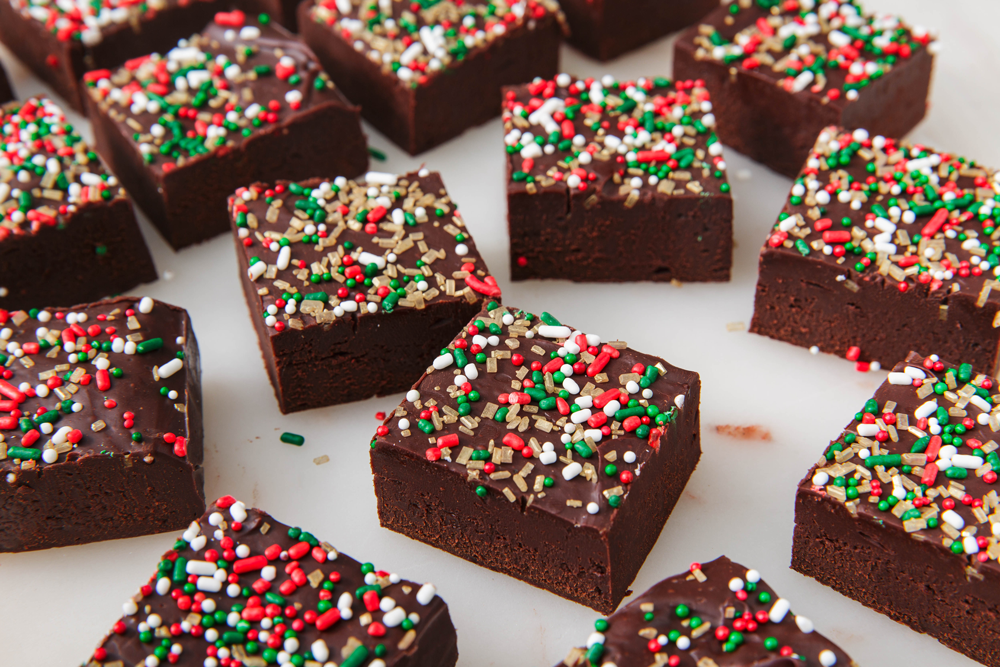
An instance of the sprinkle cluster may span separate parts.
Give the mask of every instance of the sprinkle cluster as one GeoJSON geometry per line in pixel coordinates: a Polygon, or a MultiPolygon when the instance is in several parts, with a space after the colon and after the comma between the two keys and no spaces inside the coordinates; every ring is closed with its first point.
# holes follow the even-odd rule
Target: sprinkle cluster
{"type": "Polygon", "coordinates": [[[845,98],[849,101],[857,100],[861,91],[922,49],[934,45],[928,30],[918,27],[910,28],[897,17],[866,14],[859,0],[740,0],[729,3],[730,14],[723,29],[703,23],[695,40],[697,58],[715,60],[774,78],[789,93],[805,92],[821,97],[824,103],[845,98]]]}
{"type": "Polygon", "coordinates": [[[500,0],[493,2],[473,0],[311,0],[310,20],[331,26],[334,32],[375,63],[381,66],[386,74],[413,88],[424,84],[435,75],[457,67],[469,56],[489,48],[494,41],[511,32],[536,29],[536,22],[552,15],[563,21],[561,11],[554,0],[500,0]]]}
{"type": "Polygon", "coordinates": [[[501,295],[494,278],[488,275],[454,202],[445,191],[439,175],[425,170],[403,176],[374,172],[357,181],[339,177],[329,181],[317,179],[302,183],[280,182],[272,186],[259,184],[239,190],[229,204],[233,221],[246,253],[249,279],[257,285],[261,303],[261,316],[268,327],[279,333],[287,328],[300,329],[312,323],[328,323],[345,316],[393,312],[400,307],[421,309],[435,299],[464,299],[470,303],[501,295]]]}
{"type": "Polygon", "coordinates": [[[150,667],[181,661],[212,667],[239,667],[243,665],[316,665],[320,667],[384,667],[397,654],[406,654],[416,642],[422,612],[431,617],[445,610],[432,583],[418,586],[402,580],[399,575],[376,569],[371,563],[359,563],[299,528],[282,525],[266,514],[227,496],[218,499],[201,520],[193,522],[163,558],[148,583],[123,605],[124,614],[92,657],[95,664],[109,666],[122,659],[150,667]]]}
{"type": "Polygon", "coordinates": [[[537,79],[530,84],[507,90],[503,118],[511,181],[527,183],[528,192],[563,184],[569,188],[600,193],[610,179],[617,185],[627,207],[632,208],[644,192],[703,195],[729,192],[721,144],[712,129],[716,125],[709,91],[692,81],[674,83],[662,78],[619,81],[613,77],[577,79],[563,73],[553,80],[537,79]]]}
{"type": "Polygon", "coordinates": [[[86,46],[95,46],[103,40],[103,30],[112,26],[132,23],[150,12],[163,11],[172,5],[183,4],[169,0],[88,0],[84,2],[40,0],[10,0],[12,6],[24,16],[29,17],[43,24],[61,41],[80,41],[86,46]]]}
{"type": "Polygon", "coordinates": [[[81,311],[39,310],[9,312],[0,309],[0,466],[8,483],[15,483],[19,471],[54,464],[82,453],[121,456],[139,449],[147,452],[144,462],[152,463],[158,447],[184,458],[187,452],[185,367],[187,344],[184,328],[170,307],[146,297],[136,301],[126,298],[105,301],[81,311]],[[128,388],[124,392],[116,391],[118,385],[128,388]]]}
{"type": "Polygon", "coordinates": [[[92,202],[102,202],[125,196],[116,178],[104,170],[96,155],[68,122],[62,109],[48,98],[35,98],[0,106],[0,242],[15,236],[35,233],[47,226],[59,227],[80,207],[92,202]]]}
{"type": "Polygon", "coordinates": [[[847,131],[831,127],[820,135],[803,172],[795,181],[788,201],[765,246],[808,256],[817,256],[846,269],[842,281],[847,289],[857,290],[859,281],[888,279],[901,293],[916,288],[928,295],[945,295],[960,291],[978,293],[977,306],[984,306],[997,282],[989,276],[1000,277],[1000,173],[959,156],[938,152],[919,144],[871,136],[864,130],[847,131]]]}
{"type": "Polygon", "coordinates": [[[993,436],[1000,428],[996,379],[974,374],[970,364],[946,364],[935,355],[925,359],[913,354],[894,368],[887,381],[865,405],[845,431],[828,449],[802,486],[845,505],[851,513],[899,527],[925,541],[936,543],[975,564],[1000,559],[1000,500],[993,486],[997,481],[1000,459],[993,436]]]}
{"type": "Polygon", "coordinates": [[[682,411],[688,387],[675,379],[681,372],[652,357],[637,354],[620,341],[603,342],[599,336],[573,330],[545,312],[539,317],[491,303],[433,362],[426,376],[377,432],[373,447],[381,440],[418,451],[429,461],[466,475],[479,497],[498,492],[511,501],[539,504],[580,524],[590,515],[606,514],[621,505],[640,470],[659,449],[661,437],[682,411]]]}
{"type": "Polygon", "coordinates": [[[234,147],[247,138],[283,123],[300,111],[327,101],[343,101],[309,50],[291,35],[272,25],[266,14],[253,19],[238,10],[218,13],[205,31],[179,43],[164,56],[155,54],[134,59],[117,71],[95,70],[84,76],[91,98],[114,120],[122,125],[146,163],[164,172],[223,147],[234,147]]]}
{"type": "Polygon", "coordinates": [[[813,622],[805,616],[793,613],[789,601],[780,597],[762,580],[759,571],[743,568],[723,557],[704,565],[693,562],[688,573],[661,582],[611,617],[597,620],[584,648],[573,648],[563,663],[569,667],[588,666],[647,667],[652,664],[673,667],[711,667],[720,664],[794,664],[812,667],[854,666],[854,662],[837,647],[816,632],[813,622]]]}

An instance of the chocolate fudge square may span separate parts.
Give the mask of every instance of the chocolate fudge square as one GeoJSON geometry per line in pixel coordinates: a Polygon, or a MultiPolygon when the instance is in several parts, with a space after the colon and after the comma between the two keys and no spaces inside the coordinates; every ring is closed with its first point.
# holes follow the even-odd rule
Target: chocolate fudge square
{"type": "Polygon", "coordinates": [[[954,364],[935,355],[926,357],[913,353],[895,366],[886,381],[864,405],[799,484],[796,499],[792,568],[936,640],[990,667],[1000,666],[1000,637],[984,630],[995,614],[1000,578],[999,557],[1000,509],[996,488],[1000,460],[995,439],[999,429],[997,379],[978,372],[970,362],[954,364]]]}
{"type": "Polygon", "coordinates": [[[121,297],[67,309],[0,310],[0,552],[18,552],[181,530],[204,511],[201,386],[198,348],[187,311],[149,298],[121,297]]]}
{"type": "Polygon", "coordinates": [[[405,391],[420,377],[426,366],[485,303],[501,295],[439,174],[423,170],[403,175],[369,172],[364,179],[330,178],[295,182],[259,183],[239,190],[229,203],[244,291],[265,362],[281,411],[286,413],[405,391]]]}
{"type": "Polygon", "coordinates": [[[215,13],[228,8],[230,2],[223,0],[151,0],[147,2],[119,2],[115,0],[92,0],[88,2],[52,2],[48,0],[11,0],[0,3],[0,40],[38,77],[44,81],[76,111],[83,112],[86,94],[82,81],[86,73],[93,70],[114,69],[131,59],[148,53],[168,51],[177,41],[202,29],[215,13]]]}
{"type": "Polygon", "coordinates": [[[10,85],[8,76],[1,63],[0,66],[0,105],[14,99],[14,94],[10,85]]]}
{"type": "Polygon", "coordinates": [[[797,665],[803,667],[856,667],[856,663],[839,647],[816,631],[814,623],[808,617],[790,611],[791,604],[763,581],[759,571],[747,568],[722,556],[706,564],[692,563],[689,571],[663,580],[608,618],[596,620],[585,647],[573,648],[561,664],[567,667],[585,667],[589,665],[616,665],[620,667],[646,667],[650,665],[751,667],[766,665],[797,665]]]}
{"type": "Polygon", "coordinates": [[[831,125],[867,129],[872,133],[901,138],[923,119],[926,111],[936,43],[925,28],[911,27],[897,17],[868,13],[859,2],[836,2],[757,0],[738,0],[721,7],[681,35],[675,44],[674,73],[678,79],[700,79],[712,92],[719,119],[718,136],[728,146],[786,176],[794,178],[822,128],[831,125]]]}
{"type": "Polygon", "coordinates": [[[831,127],[821,132],[762,251],[751,332],[866,363],[876,361],[888,367],[905,358],[910,349],[936,351],[947,358],[962,359],[991,372],[996,368],[1000,334],[1000,294],[992,293],[1000,273],[1000,244],[998,236],[1000,174],[968,159],[912,143],[831,127]]]}
{"type": "Polygon", "coordinates": [[[470,561],[608,614],[618,606],[659,535],[700,458],[700,376],[629,348],[624,341],[603,341],[598,335],[581,333],[544,312],[541,317],[491,303],[439,354],[372,440],[371,461],[381,525],[470,561]]]}
{"type": "Polygon", "coordinates": [[[468,0],[464,2],[416,3],[409,0],[385,0],[377,5],[339,0],[306,0],[299,5],[299,28],[304,40],[311,46],[330,75],[352,101],[361,105],[364,117],[392,141],[411,154],[422,153],[499,114],[502,86],[526,82],[537,76],[550,77],[557,73],[563,16],[554,0],[517,0],[501,3],[468,0]]]}
{"type": "Polygon", "coordinates": [[[133,60],[115,73],[92,78],[88,90],[88,113],[94,125],[97,149],[168,242],[176,249],[206,240],[228,229],[226,200],[237,188],[258,180],[297,179],[327,173],[355,176],[367,169],[368,154],[357,108],[350,104],[322,70],[309,48],[277,24],[248,17],[239,11],[218,13],[202,33],[181,41],[162,56],[157,54],[133,60]]]}
{"type": "Polygon", "coordinates": [[[673,82],[660,78],[619,81],[612,77],[579,79],[562,73],[556,77],[506,89],[503,115],[507,158],[507,191],[512,279],[564,279],[586,282],[661,281],[729,281],[732,261],[732,201],[709,91],[694,81],[673,82]]]}
{"type": "Polygon", "coordinates": [[[37,97],[0,106],[0,308],[8,310],[27,309],[37,305],[72,306],[130,290],[138,284],[157,280],[157,272],[137,224],[132,205],[115,176],[107,172],[86,142],[68,122],[61,108],[49,99],[37,97]]]}
{"type": "Polygon", "coordinates": [[[569,26],[568,42],[592,58],[604,61],[609,60],[690,25],[719,6],[718,0],[561,0],[560,5],[564,12],[569,26]]]}
{"type": "Polygon", "coordinates": [[[252,509],[228,495],[211,504],[204,516],[190,524],[153,570],[151,577],[123,605],[123,614],[85,664],[89,667],[146,667],[168,663],[177,667],[262,666],[278,664],[313,667],[454,667],[458,657],[456,634],[447,606],[433,584],[406,581],[397,574],[378,569],[371,562],[360,563],[302,529],[282,524],[260,509],[252,509]]]}

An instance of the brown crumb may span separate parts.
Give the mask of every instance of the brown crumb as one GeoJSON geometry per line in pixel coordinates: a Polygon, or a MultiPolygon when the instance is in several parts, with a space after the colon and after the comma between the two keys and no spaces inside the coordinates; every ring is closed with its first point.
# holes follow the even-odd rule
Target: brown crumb
{"type": "Polygon", "coordinates": [[[721,435],[743,440],[752,440],[771,441],[772,437],[770,431],[758,425],[749,425],[743,426],[723,424],[715,426],[715,431],[721,435]]]}

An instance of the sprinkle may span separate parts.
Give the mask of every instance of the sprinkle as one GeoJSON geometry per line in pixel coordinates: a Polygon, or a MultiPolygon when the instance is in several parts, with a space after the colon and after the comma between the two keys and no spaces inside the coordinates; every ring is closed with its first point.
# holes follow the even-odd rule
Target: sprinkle
{"type": "Polygon", "coordinates": [[[280,436],[280,441],[284,443],[293,445],[298,446],[302,446],[304,443],[304,436],[289,432],[283,432],[280,436]]]}

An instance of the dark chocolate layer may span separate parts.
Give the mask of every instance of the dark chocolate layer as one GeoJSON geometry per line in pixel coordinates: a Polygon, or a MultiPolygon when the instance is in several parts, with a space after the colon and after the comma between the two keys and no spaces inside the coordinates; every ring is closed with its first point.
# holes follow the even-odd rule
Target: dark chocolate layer
{"type": "Polygon", "coordinates": [[[0,550],[16,551],[172,530],[189,521],[203,509],[201,464],[203,457],[199,352],[186,311],[148,298],[123,297],[69,309],[0,312],[0,360],[5,368],[0,385],[0,476],[0,524],[0,550]]]}
{"type": "Polygon", "coordinates": [[[564,12],[570,29],[568,42],[593,58],[606,61],[688,26],[717,7],[717,0],[561,0],[560,5],[564,12]]]}
{"type": "Polygon", "coordinates": [[[691,81],[674,84],[664,78],[618,81],[612,77],[577,79],[563,73],[553,80],[542,80],[506,89],[504,115],[508,161],[507,186],[513,279],[555,278],[585,281],[683,280],[728,280],[731,262],[732,205],[720,143],[714,132],[715,117],[709,91],[691,81]]]}
{"type": "Polygon", "coordinates": [[[887,365],[902,360],[911,348],[952,353],[991,372],[996,366],[998,339],[993,322],[1000,305],[1000,296],[992,292],[1000,271],[1000,242],[994,239],[1000,214],[1000,175],[965,158],[908,142],[830,127],[819,136],[762,251],[757,301],[750,331],[864,361],[878,361],[887,365]],[[878,326],[861,326],[861,320],[883,322],[878,326]],[[805,295],[803,291],[814,285],[822,286],[805,295]],[[789,318],[789,313],[801,311],[803,316],[789,318]]]}
{"type": "Polygon", "coordinates": [[[68,122],[62,109],[47,98],[35,98],[0,106],[0,206],[0,308],[11,310],[39,305],[66,306],[93,301],[157,279],[157,273],[140,232],[131,205],[116,177],[105,170],[90,147],[68,122]]]}
{"type": "Polygon", "coordinates": [[[9,82],[8,76],[2,65],[0,65],[0,105],[14,99],[14,94],[11,86],[9,82]]]}
{"type": "Polygon", "coordinates": [[[684,32],[675,44],[675,77],[703,80],[712,91],[718,109],[720,138],[729,146],[787,176],[794,177],[819,131],[827,125],[842,125],[852,129],[860,127],[891,136],[903,136],[925,116],[933,61],[934,41],[925,28],[912,28],[897,17],[866,13],[858,2],[830,3],[805,2],[788,5],[762,0],[746,0],[721,7],[705,18],[703,23],[684,32]]]}
{"type": "Polygon", "coordinates": [[[581,348],[574,340],[582,334],[544,314],[542,318],[504,307],[483,310],[432,365],[387,422],[372,447],[398,447],[419,456],[436,468],[442,468],[469,480],[470,503],[474,493],[501,494],[522,505],[531,505],[574,525],[609,530],[619,507],[629,502],[630,484],[659,452],[659,440],[685,409],[685,401],[698,375],[672,366],[661,359],[632,350],[622,341],[601,342],[596,334],[581,348]],[[572,355],[574,368],[558,352],[572,355]]]}
{"type": "Polygon", "coordinates": [[[464,130],[493,118],[500,112],[501,87],[531,80],[536,76],[551,77],[557,72],[563,18],[557,4],[550,0],[520,0],[497,4],[475,0],[462,3],[440,2],[424,6],[404,0],[390,0],[380,3],[377,11],[361,5],[331,0],[309,0],[299,5],[299,26],[304,40],[314,49],[324,66],[350,99],[362,106],[364,116],[384,134],[412,154],[420,153],[461,134],[464,130]]]}
{"type": "Polygon", "coordinates": [[[333,546],[296,527],[285,526],[261,510],[249,509],[228,495],[215,502],[200,520],[193,522],[164,557],[146,585],[123,605],[124,614],[92,657],[89,667],[148,665],[150,659],[179,666],[219,665],[227,658],[251,667],[280,662],[321,666],[453,667],[457,659],[456,635],[447,608],[432,584],[416,584],[339,553],[333,546]]]}
{"type": "Polygon", "coordinates": [[[758,571],[747,569],[723,556],[704,564],[692,564],[690,572],[663,580],[608,618],[597,621],[585,647],[572,649],[562,664],[568,667],[611,664],[620,667],[646,667],[651,664],[679,667],[812,667],[855,666],[854,661],[841,649],[816,631],[809,618],[789,611],[791,605],[762,580],[758,571]]]}

